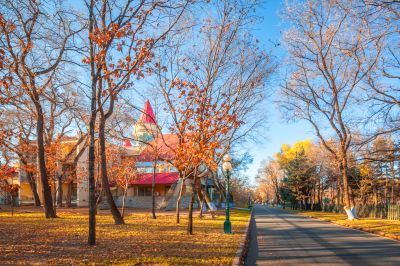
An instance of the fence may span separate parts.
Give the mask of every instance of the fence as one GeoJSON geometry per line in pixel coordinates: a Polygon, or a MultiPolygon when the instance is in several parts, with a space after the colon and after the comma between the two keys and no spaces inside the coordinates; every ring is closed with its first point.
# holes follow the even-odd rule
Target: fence
{"type": "MultiPolygon", "coordinates": [[[[400,220],[400,204],[380,204],[376,205],[370,204],[363,205],[356,205],[357,215],[361,218],[374,218],[383,219],[396,220],[400,220]]],[[[344,213],[344,207],[340,205],[329,204],[325,204],[322,209],[326,212],[344,213]]]]}
{"type": "Polygon", "coordinates": [[[387,219],[392,220],[400,220],[400,205],[395,205],[391,204],[393,205],[388,205],[388,210],[387,219]]]}

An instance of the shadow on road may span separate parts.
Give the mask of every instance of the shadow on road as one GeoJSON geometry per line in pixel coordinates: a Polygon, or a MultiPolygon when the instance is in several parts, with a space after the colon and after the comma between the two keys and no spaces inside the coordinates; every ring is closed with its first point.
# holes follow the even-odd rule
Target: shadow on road
{"type": "Polygon", "coordinates": [[[334,225],[330,223],[290,213],[277,209],[261,206],[257,206],[254,210],[254,217],[255,221],[252,226],[251,237],[248,254],[244,265],[315,265],[317,264],[330,265],[400,265],[400,243],[396,241],[380,237],[363,232],[334,225]]]}

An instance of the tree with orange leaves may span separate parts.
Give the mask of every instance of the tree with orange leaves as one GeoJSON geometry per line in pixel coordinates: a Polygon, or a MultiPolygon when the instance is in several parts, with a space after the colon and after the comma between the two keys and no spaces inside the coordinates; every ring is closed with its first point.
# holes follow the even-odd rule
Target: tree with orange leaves
{"type": "Polygon", "coordinates": [[[55,85],[59,73],[64,63],[68,62],[67,56],[74,47],[73,37],[80,28],[74,29],[76,20],[73,14],[62,9],[62,5],[57,1],[49,2],[45,4],[34,0],[15,1],[6,0],[1,3],[3,12],[0,17],[0,52],[1,62],[0,66],[1,84],[0,83],[2,101],[10,102],[22,108],[30,110],[35,122],[38,165],[39,173],[43,187],[43,202],[46,218],[52,218],[56,217],[52,203],[52,197],[47,173],[45,143],[45,127],[47,112],[46,94],[50,88],[61,88],[62,84],[55,85]]]}
{"type": "Polygon", "coordinates": [[[108,171],[109,173],[110,181],[115,182],[117,186],[123,189],[122,201],[121,212],[121,216],[124,217],[125,209],[125,201],[127,193],[130,183],[138,177],[138,172],[136,166],[136,162],[134,158],[130,156],[126,156],[125,152],[121,148],[121,147],[109,145],[106,150],[107,154],[108,171]]]}
{"type": "Polygon", "coordinates": [[[220,136],[225,134],[230,130],[239,126],[241,122],[237,120],[236,115],[230,112],[230,108],[226,101],[214,102],[212,95],[207,87],[199,87],[198,85],[176,79],[174,79],[171,86],[179,90],[179,101],[175,102],[176,109],[183,119],[179,124],[177,129],[173,129],[173,132],[181,136],[181,141],[175,150],[175,158],[174,163],[180,171],[185,172],[189,171],[193,173],[190,176],[191,183],[198,189],[192,188],[189,206],[189,211],[188,234],[193,234],[193,221],[192,216],[195,191],[199,191],[200,184],[199,175],[202,169],[209,169],[212,171],[217,171],[217,165],[214,160],[214,155],[221,147],[221,142],[214,136],[220,136]]]}
{"type": "Polygon", "coordinates": [[[113,114],[115,102],[120,92],[134,85],[132,78],[139,80],[144,78],[145,74],[151,74],[152,70],[147,64],[152,60],[154,46],[167,35],[175,26],[191,1],[187,0],[177,1],[139,1],[127,0],[120,2],[113,0],[94,1],[90,0],[87,5],[89,10],[89,55],[83,58],[83,62],[90,65],[91,77],[91,111],[89,127],[90,140],[89,145],[89,201],[90,215],[89,244],[95,244],[95,216],[94,171],[94,135],[96,118],[99,113],[99,123],[98,127],[101,156],[101,171],[104,191],[116,224],[123,224],[124,221],[113,200],[108,185],[107,163],[105,137],[105,128],[106,122],[113,114]],[[167,25],[160,30],[159,24],[167,25]]]}
{"type": "MultiPolygon", "coordinates": [[[[218,176],[217,167],[224,154],[231,150],[235,144],[251,134],[266,117],[258,111],[258,107],[265,98],[265,83],[273,71],[271,59],[267,53],[259,48],[257,41],[245,30],[255,19],[253,11],[257,5],[257,1],[250,1],[224,0],[222,1],[210,1],[208,8],[215,7],[215,14],[200,14],[196,21],[203,21],[198,28],[199,33],[194,36],[187,32],[166,40],[170,49],[160,55],[159,60],[156,64],[157,70],[157,84],[165,99],[166,107],[170,114],[169,123],[172,131],[177,134],[179,141],[174,164],[181,170],[181,177],[193,179],[193,175],[201,177],[213,177],[213,181],[223,195],[223,187],[218,176]]],[[[207,200],[207,193],[202,190],[196,176],[197,193],[207,200]]],[[[179,222],[179,207],[180,197],[177,199],[177,222],[179,222]]]]}
{"type": "Polygon", "coordinates": [[[19,185],[13,183],[13,179],[16,172],[15,168],[10,166],[11,164],[11,160],[10,155],[6,150],[2,149],[1,148],[0,163],[0,192],[6,196],[9,199],[10,203],[12,216],[14,212],[14,200],[17,195],[18,195],[19,185]]]}

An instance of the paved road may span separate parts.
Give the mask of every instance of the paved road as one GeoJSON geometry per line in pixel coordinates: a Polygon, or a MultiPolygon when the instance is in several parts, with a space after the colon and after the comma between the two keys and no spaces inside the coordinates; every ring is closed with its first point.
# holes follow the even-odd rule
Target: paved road
{"type": "Polygon", "coordinates": [[[248,255],[244,265],[360,265],[364,266],[369,265],[400,265],[400,242],[377,236],[356,230],[345,228],[326,222],[314,219],[308,218],[302,216],[263,206],[256,206],[254,210],[254,218],[248,255]]]}

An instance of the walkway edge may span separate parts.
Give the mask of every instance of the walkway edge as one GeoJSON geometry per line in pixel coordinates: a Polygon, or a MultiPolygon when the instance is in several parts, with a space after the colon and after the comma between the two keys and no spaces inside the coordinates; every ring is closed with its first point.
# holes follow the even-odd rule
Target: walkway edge
{"type": "Polygon", "coordinates": [[[245,234],[240,242],[239,246],[236,253],[232,263],[232,266],[235,266],[244,265],[244,258],[245,258],[247,254],[250,236],[252,221],[253,223],[253,210],[252,208],[250,215],[245,231],[245,234]]]}
{"type": "MultiPolygon", "coordinates": [[[[382,232],[384,231],[373,230],[368,228],[364,228],[359,226],[347,225],[343,225],[334,221],[329,221],[329,222],[340,226],[349,228],[365,232],[375,235],[388,238],[392,240],[400,241],[400,235],[393,234],[382,232]]],[[[322,220],[321,218],[320,220],[322,220]]]]}
{"type": "Polygon", "coordinates": [[[375,235],[388,238],[392,240],[399,241],[400,241],[400,235],[392,234],[383,232],[383,231],[368,229],[370,228],[366,228],[359,226],[349,225],[345,225],[338,223],[338,222],[327,219],[323,219],[304,214],[301,212],[294,212],[301,215],[305,217],[311,218],[327,222],[343,227],[349,228],[369,233],[375,235]]]}

